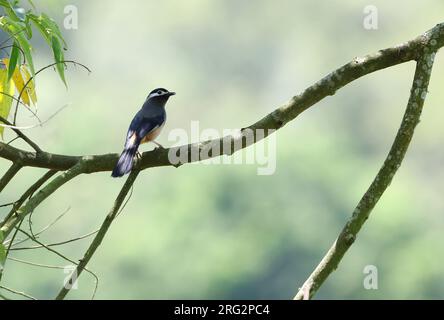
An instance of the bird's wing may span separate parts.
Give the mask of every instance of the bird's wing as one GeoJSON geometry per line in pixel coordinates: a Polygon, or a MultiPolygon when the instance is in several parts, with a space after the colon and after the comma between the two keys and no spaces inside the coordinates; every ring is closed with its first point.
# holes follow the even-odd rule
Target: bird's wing
{"type": "Polygon", "coordinates": [[[139,144],[142,139],[151,132],[159,127],[164,123],[165,119],[164,115],[160,115],[148,117],[144,117],[139,114],[137,114],[132,121],[128,130],[125,146],[125,148],[129,148],[139,144]]]}

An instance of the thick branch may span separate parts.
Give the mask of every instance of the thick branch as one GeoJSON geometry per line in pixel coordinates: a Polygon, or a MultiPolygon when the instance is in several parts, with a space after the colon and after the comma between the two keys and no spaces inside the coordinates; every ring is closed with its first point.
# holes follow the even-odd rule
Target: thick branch
{"type": "Polygon", "coordinates": [[[435,54],[432,47],[430,50],[424,50],[425,52],[418,61],[407,107],[402,122],[395,139],[382,167],[379,171],[369,188],[361,199],[354,211],[352,216],[343,229],[337,239],[319,264],[300,289],[294,299],[308,299],[312,297],[327,278],[337,267],[346,252],[354,242],[358,233],[382,195],[390,184],[395,174],[401,165],[414,133],[414,129],[419,122],[421,113],[427,92],[435,54]]]}
{"type": "MultiPolygon", "coordinates": [[[[135,181],[140,171],[136,170],[131,172],[122,188],[117,197],[111,210],[106,217],[99,230],[97,234],[77,266],[75,271],[71,274],[70,279],[66,283],[72,285],[80,275],[94,254],[97,249],[100,245],[113,221],[118,214],[125,198],[135,181]]],[[[58,300],[63,300],[69,291],[69,287],[65,285],[58,294],[56,298],[58,300]]]]}
{"type": "MultiPolygon", "coordinates": [[[[331,73],[308,88],[300,94],[294,97],[286,104],[277,109],[252,125],[243,129],[243,133],[250,131],[245,129],[252,129],[255,136],[255,142],[264,137],[257,137],[255,129],[266,129],[277,130],[296,117],[301,113],[327,96],[332,95],[339,89],[359,78],[375,71],[416,59],[426,50],[431,50],[435,51],[444,45],[444,23],[441,23],[417,38],[397,46],[391,47],[363,57],[358,57],[331,73]]],[[[23,166],[28,166],[59,170],[67,170],[86,157],[60,155],[43,152],[28,152],[0,143],[0,157],[13,161],[22,160],[23,166]]],[[[84,173],[89,173],[103,171],[111,171],[118,158],[118,154],[105,154],[105,155],[88,156],[88,165],[84,166],[84,173]]],[[[142,170],[150,167],[171,166],[168,156],[170,149],[156,149],[158,150],[143,153],[138,169],[142,170]]],[[[242,149],[248,145],[244,140],[245,135],[235,137],[230,136],[201,143],[197,143],[175,148],[170,151],[174,152],[179,148],[189,150],[188,155],[192,154],[191,150],[200,151],[204,150],[210,145],[218,145],[222,151],[222,146],[228,141],[232,147],[241,140],[242,149]]],[[[199,161],[220,155],[205,152],[194,159],[190,155],[187,162],[199,161]]],[[[265,137],[271,132],[265,132],[265,137]]]]}

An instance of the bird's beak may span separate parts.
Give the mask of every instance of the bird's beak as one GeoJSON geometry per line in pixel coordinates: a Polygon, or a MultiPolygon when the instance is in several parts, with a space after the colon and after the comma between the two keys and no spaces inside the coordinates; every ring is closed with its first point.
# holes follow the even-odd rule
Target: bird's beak
{"type": "Polygon", "coordinates": [[[175,92],[170,92],[169,91],[168,96],[172,96],[176,94],[175,92]]]}

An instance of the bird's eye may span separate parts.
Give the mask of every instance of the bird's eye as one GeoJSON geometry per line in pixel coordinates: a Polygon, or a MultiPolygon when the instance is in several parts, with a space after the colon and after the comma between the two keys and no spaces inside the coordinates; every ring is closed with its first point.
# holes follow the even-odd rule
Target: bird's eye
{"type": "Polygon", "coordinates": [[[157,93],[159,95],[161,95],[163,92],[160,90],[158,90],[157,93]]]}

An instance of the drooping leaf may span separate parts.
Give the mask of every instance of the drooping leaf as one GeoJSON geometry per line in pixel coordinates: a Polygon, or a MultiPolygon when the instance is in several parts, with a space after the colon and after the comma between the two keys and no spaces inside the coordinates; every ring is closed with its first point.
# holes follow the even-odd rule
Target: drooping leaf
{"type": "Polygon", "coordinates": [[[20,53],[17,42],[14,42],[11,52],[8,68],[8,80],[10,80],[13,74],[17,64],[18,58],[19,60],[20,53]]]}
{"type": "Polygon", "coordinates": [[[58,25],[54,20],[44,13],[42,13],[43,22],[44,22],[46,26],[50,28],[53,34],[57,36],[57,37],[63,44],[65,50],[67,49],[67,45],[60,30],[58,25]]]}
{"type": "Polygon", "coordinates": [[[32,21],[37,29],[48,44],[51,45],[51,43],[50,34],[51,34],[49,29],[45,27],[44,23],[42,21],[41,17],[31,13],[31,14],[28,15],[30,20],[31,21],[32,21]]]}
{"type": "Polygon", "coordinates": [[[33,35],[32,26],[30,22],[30,19],[28,13],[25,17],[25,22],[23,23],[25,23],[27,38],[30,39],[31,39],[33,35]]]}
{"type": "Polygon", "coordinates": [[[29,83],[28,82],[31,77],[30,73],[26,66],[27,65],[21,65],[20,68],[20,70],[22,74],[25,85],[28,83],[27,87],[26,88],[28,95],[30,98],[33,104],[36,105],[37,101],[37,99],[35,87],[35,82],[33,78],[29,83]]]}
{"type": "MultiPolygon", "coordinates": [[[[7,69],[0,69],[0,116],[4,118],[8,118],[12,103],[12,99],[11,97],[14,93],[14,86],[11,80],[7,80],[7,69]]],[[[3,138],[4,127],[0,126],[0,137],[3,138]]]]}
{"type": "Polygon", "coordinates": [[[24,86],[25,86],[25,82],[21,73],[18,69],[16,69],[13,74],[13,76],[12,78],[16,88],[19,94],[21,93],[21,97],[20,97],[22,101],[25,105],[30,106],[30,98],[28,94],[28,90],[27,89],[23,90],[24,86]]]}
{"type": "MultiPolygon", "coordinates": [[[[22,102],[26,105],[30,106],[30,98],[27,89],[23,90],[23,87],[24,89],[26,83],[20,71],[20,68],[15,68],[13,74],[12,79],[19,94],[22,92],[21,97],[22,102]]],[[[8,65],[8,59],[4,57],[3,62],[6,65],[8,65]]],[[[8,70],[8,75],[9,73],[9,68],[8,70]]]]}
{"type": "Polygon", "coordinates": [[[65,67],[63,62],[64,60],[64,54],[61,47],[60,42],[57,37],[53,36],[52,39],[52,45],[54,56],[55,61],[57,62],[56,67],[60,77],[66,86],[68,86],[67,85],[64,73],[65,71],[65,67]]]}
{"type": "Polygon", "coordinates": [[[0,19],[0,27],[7,32],[16,39],[25,56],[26,62],[30,69],[32,76],[34,76],[35,72],[31,50],[31,46],[28,40],[24,34],[26,30],[24,23],[14,21],[7,16],[2,16],[0,19]]]}
{"type": "Polygon", "coordinates": [[[40,32],[49,45],[51,45],[51,36],[55,36],[62,42],[65,49],[66,49],[67,45],[59,28],[56,22],[44,13],[38,16],[32,13],[28,15],[30,20],[31,20],[40,32]]]}
{"type": "Polygon", "coordinates": [[[24,35],[23,36],[23,32],[21,32],[16,35],[16,38],[25,56],[26,62],[30,69],[30,71],[33,76],[35,75],[35,71],[32,54],[31,53],[31,47],[28,41],[24,35]]]}
{"type": "MultiPolygon", "coordinates": [[[[63,64],[64,56],[63,50],[66,50],[67,45],[65,41],[58,25],[54,20],[44,13],[37,15],[31,9],[27,11],[20,7],[18,0],[0,0],[0,7],[4,7],[5,15],[0,17],[0,28],[10,35],[15,41],[21,49],[16,60],[20,59],[21,52],[29,68],[32,77],[35,77],[35,71],[32,54],[32,48],[29,42],[33,35],[32,27],[35,26],[53,52],[57,71],[62,81],[67,85],[65,77],[65,65],[63,64]]],[[[16,55],[11,58],[12,67],[16,59],[16,55]]],[[[10,68],[9,77],[13,76],[13,68],[10,68]]],[[[28,0],[32,7],[35,9],[34,4],[32,0],[28,0]]]]}

